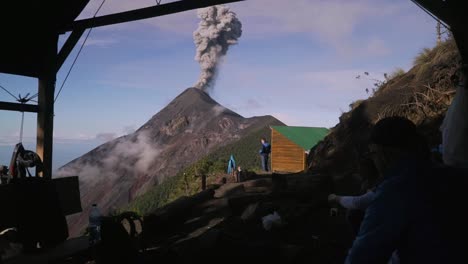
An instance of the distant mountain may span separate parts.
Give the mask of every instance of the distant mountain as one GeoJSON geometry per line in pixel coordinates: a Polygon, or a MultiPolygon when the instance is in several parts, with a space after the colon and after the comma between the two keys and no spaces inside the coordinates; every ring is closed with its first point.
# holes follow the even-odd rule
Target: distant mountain
{"type": "Polygon", "coordinates": [[[78,175],[80,180],[81,197],[84,210],[82,214],[70,217],[69,222],[70,230],[72,235],[76,234],[85,227],[87,220],[87,214],[91,204],[97,203],[105,214],[111,209],[121,207],[139,195],[147,191],[150,187],[162,182],[167,177],[176,175],[179,171],[220,147],[236,141],[252,133],[271,125],[283,124],[272,116],[245,118],[219,104],[206,93],[196,88],[188,88],[134,133],[115,139],[100,146],[86,154],[72,161],[58,170],[58,176],[78,175]]]}

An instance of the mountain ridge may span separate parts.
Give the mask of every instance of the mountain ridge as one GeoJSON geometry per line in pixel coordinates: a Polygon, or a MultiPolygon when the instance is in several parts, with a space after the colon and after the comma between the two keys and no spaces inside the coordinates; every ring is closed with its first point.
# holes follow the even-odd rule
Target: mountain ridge
{"type": "Polygon", "coordinates": [[[77,234],[87,223],[87,211],[91,204],[97,203],[105,213],[121,207],[146,191],[151,187],[164,181],[166,177],[174,176],[178,172],[221,146],[234,142],[253,132],[273,124],[283,124],[278,120],[271,116],[245,118],[220,104],[213,99],[206,93],[196,88],[188,88],[174,99],[132,134],[120,137],[101,145],[82,156],[61,167],[58,171],[59,176],[79,175],[82,202],[84,210],[82,214],[73,216],[69,219],[72,234],[77,234]]]}

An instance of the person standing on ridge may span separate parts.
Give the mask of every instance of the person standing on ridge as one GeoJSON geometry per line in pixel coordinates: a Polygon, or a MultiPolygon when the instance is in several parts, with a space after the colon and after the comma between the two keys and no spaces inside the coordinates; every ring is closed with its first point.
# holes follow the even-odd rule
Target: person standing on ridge
{"type": "Polygon", "coordinates": [[[235,176],[236,164],[235,160],[233,155],[231,154],[228,164],[228,166],[227,173],[233,176],[235,176]]]}
{"type": "Polygon", "coordinates": [[[236,171],[235,172],[235,180],[237,183],[242,182],[244,177],[243,176],[243,172],[240,166],[238,166],[236,171]]]}
{"type": "Polygon", "coordinates": [[[269,172],[269,167],[268,163],[269,159],[269,155],[271,151],[271,146],[265,138],[261,138],[261,142],[262,146],[261,150],[259,152],[261,157],[262,167],[263,171],[268,172],[269,172]]]}

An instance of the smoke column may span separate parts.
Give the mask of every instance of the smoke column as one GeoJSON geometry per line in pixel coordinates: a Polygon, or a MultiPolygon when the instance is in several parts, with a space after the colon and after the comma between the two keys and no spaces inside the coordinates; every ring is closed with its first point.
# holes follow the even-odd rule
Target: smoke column
{"type": "Polygon", "coordinates": [[[195,60],[199,62],[201,70],[199,79],[195,87],[205,91],[214,86],[214,82],[217,74],[219,63],[226,54],[230,46],[236,44],[242,33],[242,24],[237,18],[235,13],[230,11],[228,7],[219,5],[198,10],[198,16],[201,20],[197,29],[193,35],[196,48],[196,53],[195,60]]]}

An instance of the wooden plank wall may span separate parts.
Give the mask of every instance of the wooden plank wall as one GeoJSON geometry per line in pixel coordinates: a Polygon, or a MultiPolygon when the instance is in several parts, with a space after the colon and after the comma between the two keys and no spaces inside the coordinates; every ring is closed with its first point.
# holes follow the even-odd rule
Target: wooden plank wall
{"type": "Polygon", "coordinates": [[[304,170],[306,161],[305,154],[304,150],[274,129],[272,129],[271,143],[272,147],[271,152],[271,166],[273,172],[299,172],[304,170]]]}

